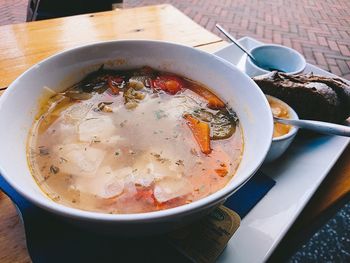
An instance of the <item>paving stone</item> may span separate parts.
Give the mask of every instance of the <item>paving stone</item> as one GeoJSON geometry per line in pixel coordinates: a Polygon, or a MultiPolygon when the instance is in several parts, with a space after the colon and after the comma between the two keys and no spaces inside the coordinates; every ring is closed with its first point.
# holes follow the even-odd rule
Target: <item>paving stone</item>
{"type": "MultiPolygon", "coordinates": [[[[264,42],[282,44],[293,48],[304,54],[308,62],[327,69],[349,79],[350,49],[350,0],[330,0],[326,1],[314,0],[275,0],[271,1],[263,0],[218,0],[214,1],[208,0],[124,0],[124,8],[148,5],[168,3],[173,5],[210,31],[222,37],[215,27],[215,23],[220,23],[235,37],[250,36],[264,42]]],[[[26,13],[27,0],[0,0],[0,25],[24,22],[26,13]]]]}

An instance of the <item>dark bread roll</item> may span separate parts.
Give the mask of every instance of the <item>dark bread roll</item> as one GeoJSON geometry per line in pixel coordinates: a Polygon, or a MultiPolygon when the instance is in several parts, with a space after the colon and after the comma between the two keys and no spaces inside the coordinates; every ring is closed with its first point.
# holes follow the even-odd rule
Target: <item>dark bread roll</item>
{"type": "Polygon", "coordinates": [[[255,77],[253,79],[263,91],[266,94],[274,96],[284,101],[292,107],[296,111],[300,118],[305,119],[317,120],[337,123],[341,123],[349,117],[350,113],[350,88],[349,84],[338,78],[331,78],[309,74],[302,74],[290,75],[275,71],[267,74],[255,77]]]}

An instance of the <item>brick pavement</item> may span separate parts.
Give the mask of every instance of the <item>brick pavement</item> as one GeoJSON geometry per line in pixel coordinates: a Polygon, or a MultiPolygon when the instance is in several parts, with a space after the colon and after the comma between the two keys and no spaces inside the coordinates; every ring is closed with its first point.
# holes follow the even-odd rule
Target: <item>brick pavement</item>
{"type": "MultiPolygon", "coordinates": [[[[350,0],[344,0],[219,0],[213,1],[209,0],[124,0],[124,7],[130,7],[164,3],[170,3],[182,11],[194,20],[209,30],[223,37],[215,28],[215,23],[220,23],[233,35],[237,38],[244,36],[250,36],[267,43],[274,43],[286,45],[299,51],[305,56],[307,61],[344,78],[350,80],[350,0]]],[[[26,0],[0,0],[0,25],[25,21],[26,0]]]]}

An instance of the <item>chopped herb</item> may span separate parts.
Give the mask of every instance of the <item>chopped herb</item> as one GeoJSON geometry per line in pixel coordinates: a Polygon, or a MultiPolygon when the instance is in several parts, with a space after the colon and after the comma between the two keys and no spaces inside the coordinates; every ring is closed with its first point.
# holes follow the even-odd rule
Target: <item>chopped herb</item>
{"type": "Polygon", "coordinates": [[[56,195],[51,198],[55,201],[56,201],[56,202],[60,200],[60,196],[58,195],[56,195]]]}
{"type": "Polygon", "coordinates": [[[190,153],[196,156],[198,156],[198,153],[195,148],[191,148],[190,152],[192,152],[190,153]]]}
{"type": "Polygon", "coordinates": [[[42,156],[49,155],[49,149],[47,147],[43,146],[39,146],[39,154],[42,156]]]}
{"type": "Polygon", "coordinates": [[[50,173],[57,174],[59,172],[59,168],[53,165],[51,165],[50,168],[50,173]]]}
{"type": "Polygon", "coordinates": [[[62,157],[60,157],[60,163],[67,162],[68,162],[68,160],[62,157]]]}
{"type": "Polygon", "coordinates": [[[163,110],[158,110],[154,112],[156,117],[158,120],[164,118],[165,118],[169,115],[163,110]]]}
{"type": "Polygon", "coordinates": [[[97,108],[94,109],[94,111],[100,111],[108,113],[109,112],[113,112],[112,108],[109,106],[107,106],[111,104],[114,102],[100,102],[99,104],[98,102],[97,108]]]}
{"type": "Polygon", "coordinates": [[[176,161],[177,166],[178,165],[182,165],[183,166],[184,165],[184,161],[183,160],[180,160],[176,161]]]}
{"type": "Polygon", "coordinates": [[[120,127],[124,127],[127,122],[127,120],[124,120],[124,121],[120,123],[120,127]]]}

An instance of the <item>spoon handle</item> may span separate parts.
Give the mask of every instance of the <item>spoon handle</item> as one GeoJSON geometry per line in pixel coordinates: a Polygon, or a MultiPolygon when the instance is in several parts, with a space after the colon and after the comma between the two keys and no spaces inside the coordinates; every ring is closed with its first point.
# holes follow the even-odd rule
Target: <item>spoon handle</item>
{"type": "Polygon", "coordinates": [[[350,137],[350,127],[344,125],[340,125],[326,122],[309,120],[299,120],[285,119],[274,117],[275,121],[280,123],[292,125],[298,127],[312,130],[318,132],[326,134],[330,134],[343,136],[350,137]]]}
{"type": "Polygon", "coordinates": [[[250,52],[243,47],[240,43],[227,32],[221,25],[217,24],[216,23],[216,27],[228,38],[238,47],[251,58],[254,62],[256,61],[254,57],[250,54],[250,52]]]}

